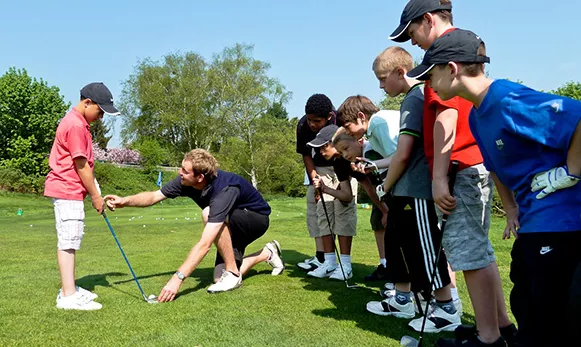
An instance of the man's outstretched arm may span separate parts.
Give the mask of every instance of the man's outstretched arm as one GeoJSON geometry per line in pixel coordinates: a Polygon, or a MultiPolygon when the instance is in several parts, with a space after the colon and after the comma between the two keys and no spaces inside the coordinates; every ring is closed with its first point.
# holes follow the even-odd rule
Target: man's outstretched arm
{"type": "Polygon", "coordinates": [[[146,207],[151,206],[167,198],[160,190],[157,191],[147,192],[142,192],[135,195],[125,197],[121,197],[116,195],[106,195],[104,198],[106,201],[108,208],[113,211],[117,208],[130,207],[146,207]]]}

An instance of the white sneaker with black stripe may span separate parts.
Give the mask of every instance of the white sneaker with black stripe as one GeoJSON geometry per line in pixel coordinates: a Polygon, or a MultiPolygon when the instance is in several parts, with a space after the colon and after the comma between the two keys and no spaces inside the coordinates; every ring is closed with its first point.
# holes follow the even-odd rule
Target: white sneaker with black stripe
{"type": "Polygon", "coordinates": [[[382,301],[372,301],[367,303],[366,307],[367,311],[377,315],[386,316],[393,316],[399,318],[413,318],[415,315],[414,304],[413,300],[412,300],[404,304],[397,303],[396,296],[391,296],[386,299],[382,301]]]}
{"type": "MultiPolygon", "coordinates": [[[[443,309],[439,306],[435,305],[431,305],[430,308],[431,310],[426,320],[424,331],[428,333],[437,333],[443,331],[454,331],[461,323],[460,315],[458,313],[450,314],[443,309]]],[[[409,322],[409,326],[416,331],[421,331],[423,317],[420,317],[409,322]]]]}
{"type": "MultiPolygon", "coordinates": [[[[463,315],[463,305],[461,299],[457,299],[453,300],[454,305],[457,311],[459,316],[462,317],[463,315]]],[[[427,301],[420,295],[422,294],[418,294],[420,298],[419,306],[425,311],[427,303],[427,301]]],[[[416,305],[415,308],[415,312],[419,314],[421,314],[419,311],[418,305],[416,305]]],[[[431,300],[432,306],[435,302],[433,298],[432,297],[432,302],[431,300]]]]}
{"type": "Polygon", "coordinates": [[[324,262],[314,270],[308,272],[307,275],[313,277],[319,278],[323,278],[330,277],[332,273],[336,270],[337,266],[337,264],[332,265],[328,262],[324,262]]]}
{"type": "Polygon", "coordinates": [[[319,262],[316,256],[312,257],[304,260],[304,261],[297,263],[297,267],[298,267],[303,270],[308,272],[314,270],[322,264],[323,263],[319,262]]]}

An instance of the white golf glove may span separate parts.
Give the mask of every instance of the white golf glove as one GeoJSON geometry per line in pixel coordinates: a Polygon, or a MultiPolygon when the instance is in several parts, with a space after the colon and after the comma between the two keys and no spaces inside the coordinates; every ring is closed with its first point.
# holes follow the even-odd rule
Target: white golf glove
{"type": "Polygon", "coordinates": [[[566,165],[562,167],[557,167],[547,171],[535,175],[532,181],[531,186],[532,193],[541,190],[541,191],[536,197],[537,199],[541,199],[558,190],[569,188],[577,184],[580,178],[569,173],[566,165]]]}

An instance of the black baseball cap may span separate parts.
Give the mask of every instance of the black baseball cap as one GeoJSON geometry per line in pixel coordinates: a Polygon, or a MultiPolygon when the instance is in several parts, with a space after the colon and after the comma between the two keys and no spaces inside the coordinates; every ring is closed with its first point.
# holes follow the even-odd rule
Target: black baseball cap
{"type": "Polygon", "coordinates": [[[332,124],[332,125],[325,126],[325,127],[320,130],[316,136],[317,137],[308,143],[308,145],[315,148],[320,147],[326,144],[331,141],[333,137],[339,128],[337,125],[332,124]]]}
{"type": "Polygon", "coordinates": [[[400,24],[388,38],[396,42],[402,43],[410,40],[407,30],[412,21],[424,15],[424,14],[440,10],[452,10],[452,3],[440,4],[440,0],[410,0],[403,10],[400,20],[400,24]]]}
{"type": "Polygon", "coordinates": [[[434,42],[426,52],[423,59],[422,63],[407,73],[407,77],[413,79],[424,80],[428,79],[428,73],[435,65],[442,64],[446,64],[450,62],[465,63],[490,63],[490,58],[482,55],[478,55],[478,50],[481,44],[484,44],[481,38],[469,30],[455,29],[443,35],[434,41],[434,42]]]}
{"type": "Polygon", "coordinates": [[[112,94],[108,88],[104,84],[100,82],[95,82],[87,85],[81,89],[80,94],[83,98],[89,99],[98,105],[103,111],[105,113],[112,115],[119,115],[120,113],[114,105],[113,102],[113,98],[112,94]]]}

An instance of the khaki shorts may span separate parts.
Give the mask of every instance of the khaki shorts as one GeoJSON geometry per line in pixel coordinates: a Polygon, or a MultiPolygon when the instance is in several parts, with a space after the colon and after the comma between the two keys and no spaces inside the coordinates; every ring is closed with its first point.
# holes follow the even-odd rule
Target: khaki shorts
{"type": "MultiPolygon", "coordinates": [[[[466,271],[484,268],[496,260],[493,248],[488,237],[490,226],[492,196],[494,187],[492,179],[488,171],[481,164],[470,167],[458,172],[454,188],[454,195],[456,199],[456,207],[450,215],[443,231],[443,238],[442,243],[452,270],[457,271],[466,271]]],[[[442,215],[438,210],[439,218],[442,215]]]]}
{"type": "Polygon", "coordinates": [[[57,246],[59,250],[66,250],[70,249],[79,250],[84,232],[84,217],[85,219],[84,205],[82,200],[53,199],[57,236],[57,246]]]}
{"type": "MultiPolygon", "coordinates": [[[[317,204],[315,200],[315,189],[313,185],[309,185],[307,191],[307,208],[306,212],[307,220],[307,227],[310,237],[315,238],[321,236],[318,224],[317,209],[317,204]]],[[[338,180],[332,166],[328,167],[317,167],[315,168],[325,185],[334,188],[338,187],[338,180]]],[[[330,202],[335,200],[334,197],[324,193],[323,197],[326,202],[330,202]]]]}
{"type": "MultiPolygon", "coordinates": [[[[353,201],[346,204],[336,199],[336,200],[324,203],[326,205],[333,234],[344,236],[356,236],[357,220],[357,204],[353,201]]],[[[323,236],[330,235],[329,222],[326,217],[322,202],[317,203],[318,226],[320,231],[319,236],[323,236]]]]}

